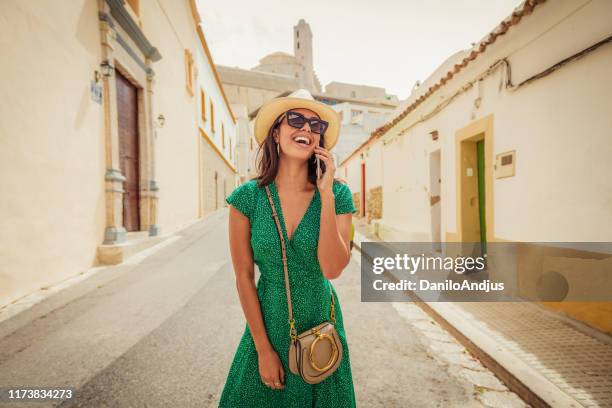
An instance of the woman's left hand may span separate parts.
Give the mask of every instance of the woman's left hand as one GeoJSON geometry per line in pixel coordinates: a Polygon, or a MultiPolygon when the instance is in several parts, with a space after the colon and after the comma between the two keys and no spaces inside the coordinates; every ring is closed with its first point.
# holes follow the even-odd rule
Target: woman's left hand
{"type": "Polygon", "coordinates": [[[321,194],[331,193],[332,189],[335,172],[336,169],[330,152],[322,147],[318,146],[315,146],[315,154],[325,165],[325,171],[322,175],[317,181],[317,185],[318,189],[321,194]]]}

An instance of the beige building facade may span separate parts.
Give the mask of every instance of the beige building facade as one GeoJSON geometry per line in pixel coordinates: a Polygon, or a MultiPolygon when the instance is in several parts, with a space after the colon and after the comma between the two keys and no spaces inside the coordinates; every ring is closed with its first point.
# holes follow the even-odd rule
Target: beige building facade
{"type": "Polygon", "coordinates": [[[197,119],[199,138],[199,171],[200,179],[198,183],[200,200],[199,215],[203,216],[226,206],[225,197],[231,193],[237,184],[237,120],[222,86],[201,27],[201,22],[196,12],[197,22],[197,31],[199,42],[196,49],[197,63],[197,90],[197,119]]]}
{"type": "MultiPolygon", "coordinates": [[[[608,112],[612,102],[612,83],[609,79],[609,69],[612,64],[611,31],[608,16],[612,14],[612,3],[604,0],[566,2],[526,2],[473,48],[454,54],[414,91],[389,122],[379,128],[342,163],[361,215],[367,217],[374,231],[385,241],[510,242],[612,242],[612,187],[604,175],[612,174],[612,141],[610,137],[612,117],[608,112]]],[[[545,305],[604,331],[612,331],[612,303],[549,303],[545,305]]],[[[552,253],[563,253],[557,248],[547,248],[552,253]]]]}
{"type": "Polygon", "coordinates": [[[223,122],[228,139],[235,140],[235,122],[211,61],[205,58],[205,40],[199,33],[199,19],[194,1],[82,0],[66,3],[12,0],[0,2],[0,37],[11,40],[3,43],[0,91],[4,96],[0,102],[0,168],[5,188],[0,210],[3,219],[0,256],[0,307],[44,287],[60,282],[98,264],[120,262],[128,255],[160,241],[218,206],[207,203],[211,196],[212,177],[207,177],[205,163],[217,170],[224,183],[233,184],[232,148],[218,151],[204,148],[200,130],[198,92],[203,87],[211,93],[217,117],[223,122]]]}

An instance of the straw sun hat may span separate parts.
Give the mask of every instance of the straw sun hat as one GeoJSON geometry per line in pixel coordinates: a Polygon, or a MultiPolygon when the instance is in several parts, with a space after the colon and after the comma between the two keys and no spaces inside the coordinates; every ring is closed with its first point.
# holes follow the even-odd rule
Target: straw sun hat
{"type": "Polygon", "coordinates": [[[316,101],[308,90],[304,89],[298,89],[286,97],[275,98],[262,105],[258,112],[255,120],[254,129],[255,138],[259,145],[261,146],[268,134],[270,128],[278,117],[288,110],[301,108],[308,109],[316,113],[320,119],[327,121],[329,125],[324,135],[325,143],[324,149],[330,150],[337,143],[340,127],[340,118],[338,113],[326,104],[316,101]]]}

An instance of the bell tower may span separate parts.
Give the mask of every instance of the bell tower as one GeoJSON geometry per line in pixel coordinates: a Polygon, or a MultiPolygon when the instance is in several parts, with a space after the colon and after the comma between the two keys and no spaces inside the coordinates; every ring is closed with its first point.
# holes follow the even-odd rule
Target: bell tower
{"type": "Polygon", "coordinates": [[[307,89],[311,92],[318,92],[315,86],[313,58],[312,33],[309,25],[305,21],[304,19],[300,19],[298,23],[294,28],[294,54],[297,61],[300,65],[300,69],[298,73],[298,78],[300,87],[307,89]]]}

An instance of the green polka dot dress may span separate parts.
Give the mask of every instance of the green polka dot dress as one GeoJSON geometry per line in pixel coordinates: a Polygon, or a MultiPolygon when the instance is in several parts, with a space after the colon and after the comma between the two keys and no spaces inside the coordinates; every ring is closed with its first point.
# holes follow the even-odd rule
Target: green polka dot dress
{"type": "MultiPolygon", "coordinates": [[[[321,205],[319,193],[316,189],[311,202],[290,241],[288,238],[275,181],[270,184],[270,192],[279,217],[286,246],[291,294],[297,334],[329,319],[330,313],[330,284],[335,302],[336,326],[343,348],[343,358],[337,370],[319,384],[308,384],[297,375],[290,372],[288,364],[288,352],[290,344],[287,303],[279,236],[265,189],[253,179],[236,188],[226,201],[248,217],[251,225],[251,243],[254,260],[261,273],[256,285],[264,322],[270,342],[281,360],[285,374],[285,388],[281,390],[271,389],[264,385],[259,374],[257,350],[247,323],[230,368],[218,407],[230,408],[245,407],[276,407],[280,408],[327,407],[342,408],[356,406],[349,353],[340,303],[333,285],[323,275],[317,258],[321,205]]],[[[337,214],[356,212],[349,186],[334,180],[335,210],[337,214]]]]}

